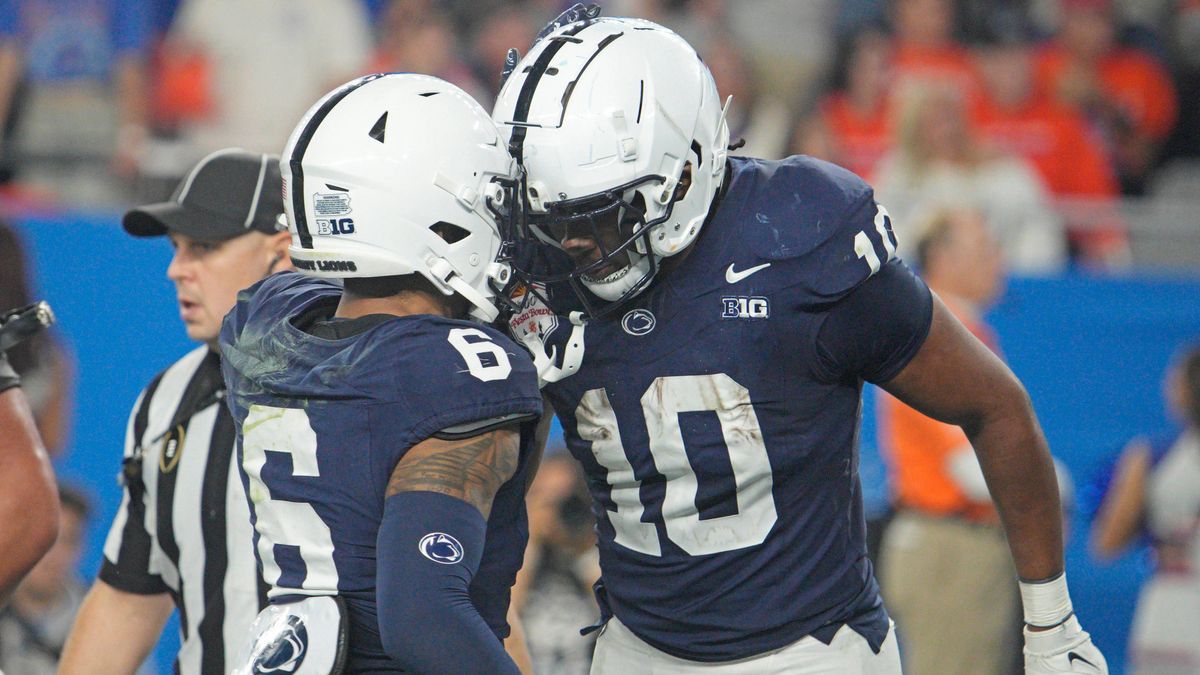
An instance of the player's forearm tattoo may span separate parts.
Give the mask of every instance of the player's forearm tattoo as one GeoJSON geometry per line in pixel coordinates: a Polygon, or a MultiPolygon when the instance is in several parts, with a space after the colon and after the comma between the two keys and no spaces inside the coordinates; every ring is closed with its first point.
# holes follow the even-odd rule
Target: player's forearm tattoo
{"type": "Polygon", "coordinates": [[[449,441],[432,438],[415,447],[399,462],[393,472],[386,491],[388,497],[403,491],[433,491],[464,500],[479,509],[486,519],[489,515],[492,502],[499,487],[515,473],[518,465],[520,435],[514,431],[501,429],[470,439],[449,441]]]}

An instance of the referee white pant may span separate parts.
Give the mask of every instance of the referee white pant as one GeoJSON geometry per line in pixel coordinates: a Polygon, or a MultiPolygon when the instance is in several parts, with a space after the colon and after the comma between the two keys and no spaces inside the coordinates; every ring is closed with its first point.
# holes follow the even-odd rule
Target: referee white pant
{"type": "Polygon", "coordinates": [[[592,675],[626,675],[630,673],[643,673],[649,675],[682,675],[696,673],[707,675],[763,674],[901,675],[901,665],[893,622],[878,654],[874,653],[865,639],[847,626],[842,626],[828,646],[810,635],[791,644],[773,651],[740,660],[714,663],[685,660],[665,653],[642,641],[614,616],[607,623],[597,640],[591,670],[592,675]]]}

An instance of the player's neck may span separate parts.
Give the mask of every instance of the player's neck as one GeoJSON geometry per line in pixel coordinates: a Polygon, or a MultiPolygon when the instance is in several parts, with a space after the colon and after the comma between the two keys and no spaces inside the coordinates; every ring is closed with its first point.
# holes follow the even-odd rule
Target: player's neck
{"type": "Polygon", "coordinates": [[[398,316],[404,316],[418,314],[429,314],[452,318],[454,317],[447,303],[426,293],[418,291],[408,291],[395,295],[378,298],[356,296],[350,293],[344,293],[335,312],[335,317],[352,319],[373,314],[388,314],[398,316]]]}

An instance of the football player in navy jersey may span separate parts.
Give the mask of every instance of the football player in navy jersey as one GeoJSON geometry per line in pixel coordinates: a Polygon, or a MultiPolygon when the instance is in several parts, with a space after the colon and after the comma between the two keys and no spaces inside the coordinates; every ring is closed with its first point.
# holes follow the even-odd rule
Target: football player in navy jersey
{"type": "Polygon", "coordinates": [[[577,6],[554,23],[519,63],[513,57],[493,114],[526,172],[520,191],[529,216],[512,231],[509,249],[521,284],[512,295],[512,333],[530,347],[570,450],[586,469],[597,517],[602,578],[596,589],[606,623],[595,650],[593,673],[781,672],[896,673],[901,668],[893,630],[866,553],[857,449],[861,383],[873,382],[931,417],[963,426],[974,446],[1004,521],[1020,581],[1026,619],[1026,666],[1029,673],[1106,671],[1104,659],[1074,617],[1064,575],[1059,500],[1050,456],[1025,390],[1003,363],[970,335],[899,259],[889,217],[862,179],[836,166],[801,156],[774,162],[729,156],[725,111],[707,67],[685,41],[659,25],[639,20],[597,18],[598,11],[577,6]]]}
{"type": "Polygon", "coordinates": [[[500,242],[497,221],[505,213],[516,167],[487,112],[456,86],[424,75],[369,75],[332,91],[314,106],[293,132],[281,161],[295,272],[277,273],[243,292],[223,326],[220,342],[238,436],[238,455],[252,508],[256,551],[271,605],[259,615],[239,672],[326,672],[518,673],[504,649],[509,589],[521,564],[527,536],[523,493],[535,459],[534,427],[542,409],[535,368],[524,350],[484,323],[497,317],[492,288],[508,280],[508,268],[494,261],[500,242]]]}

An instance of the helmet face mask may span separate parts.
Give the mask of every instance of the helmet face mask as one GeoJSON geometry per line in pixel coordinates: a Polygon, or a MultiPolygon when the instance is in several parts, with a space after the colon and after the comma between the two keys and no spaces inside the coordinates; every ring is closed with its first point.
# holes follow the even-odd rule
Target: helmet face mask
{"type": "MultiPolygon", "coordinates": [[[[644,195],[639,188],[661,186],[664,178],[651,174],[601,194],[549,203],[544,214],[525,213],[528,228],[541,242],[571,254],[564,242],[583,240],[591,243],[594,249],[595,260],[577,260],[572,271],[556,274],[524,274],[529,280],[547,284],[569,281],[576,290],[585,289],[602,300],[613,303],[644,290],[658,271],[659,257],[647,254],[651,249],[650,239],[657,226],[670,218],[674,202],[669,203],[661,216],[648,221],[644,195]]],[[[619,304],[602,307],[594,307],[586,295],[582,295],[589,316],[604,315],[606,309],[616,309],[619,304]]]]}
{"type": "Polygon", "coordinates": [[[308,275],[333,278],[374,277],[420,274],[445,296],[457,294],[469,301],[473,318],[489,321],[496,317],[495,296],[510,281],[509,267],[497,260],[504,231],[513,229],[518,219],[518,169],[489,116],[467,93],[437,78],[412,74],[385,74],[359,78],[331,92],[313,106],[294,131],[282,156],[286,213],[293,240],[290,251],[297,268],[308,275]]]}
{"type": "Polygon", "coordinates": [[[503,86],[493,116],[509,138],[510,148],[527,173],[521,194],[524,223],[510,231],[520,243],[574,252],[572,269],[545,273],[516,266],[519,278],[546,284],[568,280],[590,316],[604,315],[647,288],[661,267],[661,259],[682,252],[695,240],[724,178],[729,133],[711,74],[692,48],[674,33],[653,23],[631,19],[597,19],[564,26],[533,47],[503,86]],[[563,246],[568,235],[591,240],[595,246],[584,254],[582,246],[563,246]]]}

